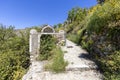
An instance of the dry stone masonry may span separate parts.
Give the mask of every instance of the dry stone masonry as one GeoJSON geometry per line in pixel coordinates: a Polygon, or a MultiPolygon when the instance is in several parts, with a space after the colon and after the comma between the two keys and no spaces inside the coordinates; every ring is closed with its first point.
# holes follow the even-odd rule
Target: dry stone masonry
{"type": "Polygon", "coordinates": [[[30,30],[30,34],[29,45],[29,51],[31,55],[32,58],[34,54],[35,55],[37,56],[39,52],[40,44],[40,39],[41,35],[44,35],[42,34],[46,35],[50,34],[48,35],[52,35],[56,37],[57,37],[57,38],[59,42],[64,41],[65,41],[65,31],[64,30],[60,30],[57,34],[54,29],[54,28],[48,25],[48,26],[43,27],[41,31],[42,32],[37,32],[37,30],[33,29],[30,30]]]}

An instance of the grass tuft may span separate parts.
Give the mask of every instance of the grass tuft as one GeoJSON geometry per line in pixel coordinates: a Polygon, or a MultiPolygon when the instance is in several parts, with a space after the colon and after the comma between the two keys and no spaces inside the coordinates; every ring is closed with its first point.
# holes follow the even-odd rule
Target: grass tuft
{"type": "Polygon", "coordinates": [[[47,63],[49,64],[45,65],[45,69],[50,70],[57,73],[62,72],[66,71],[65,70],[65,66],[66,67],[68,63],[64,60],[64,55],[60,47],[57,47],[53,50],[54,54],[52,60],[50,62],[52,63],[47,63]]]}

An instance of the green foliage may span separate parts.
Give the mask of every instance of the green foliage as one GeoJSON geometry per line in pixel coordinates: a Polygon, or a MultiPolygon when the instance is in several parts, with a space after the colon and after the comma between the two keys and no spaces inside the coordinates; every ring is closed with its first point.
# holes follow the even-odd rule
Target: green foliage
{"type": "Polygon", "coordinates": [[[28,40],[29,38],[25,35],[20,36],[22,37],[18,37],[14,32],[14,28],[12,26],[8,27],[6,27],[2,25],[1,24],[0,31],[0,39],[1,37],[0,43],[1,47],[0,45],[0,77],[1,75],[0,80],[20,80],[24,74],[26,70],[29,66],[29,59],[28,40]]]}
{"type": "Polygon", "coordinates": [[[0,56],[0,77],[1,75],[0,80],[20,80],[25,73],[25,71],[26,71],[24,67],[22,67],[22,63],[20,60],[21,60],[24,61],[21,59],[19,60],[20,56],[16,55],[18,56],[15,55],[18,53],[13,53],[13,51],[8,51],[8,52],[0,54],[1,58],[0,56]],[[19,71],[19,75],[18,73],[19,71]]]}
{"type": "Polygon", "coordinates": [[[59,42],[60,47],[61,46],[65,46],[65,40],[63,40],[59,42]]]}
{"type": "Polygon", "coordinates": [[[86,15],[86,9],[82,9],[82,8],[77,7],[75,8],[74,8],[68,12],[68,18],[67,19],[69,23],[78,22],[78,23],[84,19],[86,15]]]}
{"type": "MultiPolygon", "coordinates": [[[[120,15],[119,17],[120,11],[120,6],[119,8],[120,2],[119,4],[118,0],[114,0],[112,1],[106,2],[103,6],[99,6],[98,8],[99,9],[95,11],[90,18],[89,22],[87,24],[87,29],[91,32],[96,31],[94,32],[100,33],[100,31],[111,27],[107,27],[109,25],[114,22],[118,22],[116,21],[120,20],[120,15]]],[[[116,27],[115,26],[111,26],[112,29],[112,27],[116,27]]]]}
{"type": "Polygon", "coordinates": [[[105,0],[97,0],[98,4],[101,4],[105,2],[105,0]]]}
{"type": "Polygon", "coordinates": [[[96,6],[97,8],[97,10],[92,13],[86,18],[88,22],[87,21],[86,25],[83,27],[87,29],[86,30],[87,34],[83,34],[81,38],[80,42],[83,48],[87,49],[89,52],[91,56],[92,54],[93,60],[95,60],[96,61],[100,69],[103,73],[104,75],[104,79],[107,80],[119,80],[120,78],[120,70],[119,72],[120,61],[119,56],[120,58],[120,51],[119,53],[120,47],[120,36],[119,38],[120,32],[120,21],[119,23],[120,17],[120,9],[119,4],[120,6],[120,1],[118,0],[109,0],[111,1],[107,1],[102,5],[96,6]]]}
{"type": "Polygon", "coordinates": [[[58,47],[56,47],[56,39],[51,35],[43,35],[41,36],[40,47],[40,53],[38,57],[39,60],[47,60],[51,62],[52,63],[47,64],[45,67],[45,68],[54,72],[61,72],[65,70],[65,66],[68,64],[65,62],[63,56],[64,58],[64,55],[60,48],[58,47]]]}
{"type": "MultiPolygon", "coordinates": [[[[36,29],[38,31],[36,32],[41,32],[41,28],[42,30],[41,26],[32,26],[32,29],[36,29]]],[[[42,25],[45,26],[47,25],[42,25]]]]}
{"type": "Polygon", "coordinates": [[[8,29],[6,26],[2,25],[0,25],[0,42],[4,41],[10,38],[15,36],[14,32],[13,31],[14,27],[13,26],[9,26],[8,29]],[[7,30],[6,31],[6,29],[7,29],[7,30]]]}
{"type": "Polygon", "coordinates": [[[65,71],[65,67],[66,67],[68,63],[64,61],[64,55],[61,49],[62,48],[57,47],[54,49],[53,50],[54,55],[52,57],[51,63],[48,64],[44,67],[47,69],[57,73],[65,71]]]}
{"type": "Polygon", "coordinates": [[[120,73],[119,69],[120,63],[119,65],[120,61],[119,57],[120,55],[119,49],[120,51],[120,0],[97,0],[99,4],[95,6],[92,7],[84,13],[84,11],[79,12],[80,10],[81,9],[73,8],[70,12],[69,10],[68,17],[66,27],[67,35],[68,39],[69,39],[86,49],[90,54],[92,58],[98,65],[100,69],[103,73],[104,75],[104,79],[107,80],[120,80],[120,73]],[[83,16],[84,15],[85,15],[82,19],[81,15],[81,12],[83,16]],[[87,17],[86,15],[87,12],[87,17]],[[81,19],[79,19],[80,17],[81,19]]]}
{"type": "Polygon", "coordinates": [[[119,80],[120,78],[120,66],[119,68],[120,64],[120,51],[116,51],[112,54],[108,55],[104,57],[99,58],[99,65],[102,70],[103,71],[105,76],[104,75],[105,80],[119,80]]]}
{"type": "Polygon", "coordinates": [[[67,35],[69,40],[74,41],[72,42],[78,43],[79,41],[79,36],[76,34],[70,34],[72,35],[67,35]]]}
{"type": "Polygon", "coordinates": [[[43,35],[39,38],[41,38],[40,45],[40,53],[38,57],[39,60],[48,60],[51,56],[53,54],[52,51],[54,47],[55,49],[55,38],[54,40],[53,36],[49,35],[43,35]]]}

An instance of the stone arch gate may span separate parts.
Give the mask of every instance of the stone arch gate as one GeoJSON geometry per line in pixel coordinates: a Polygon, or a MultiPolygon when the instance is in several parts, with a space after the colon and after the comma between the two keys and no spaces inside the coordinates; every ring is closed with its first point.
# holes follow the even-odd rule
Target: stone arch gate
{"type": "MultiPolygon", "coordinates": [[[[41,35],[45,34],[44,35],[50,34],[48,35],[55,35],[55,38],[56,36],[59,42],[62,41],[66,42],[65,33],[65,31],[63,30],[58,31],[60,32],[55,32],[54,28],[53,28],[50,26],[46,26],[42,28],[41,32],[37,32],[35,29],[31,29],[30,32],[29,45],[29,51],[31,55],[38,54],[39,53],[40,45],[40,39],[41,35]]],[[[66,43],[65,42],[65,44],[66,44],[66,43]]]]}

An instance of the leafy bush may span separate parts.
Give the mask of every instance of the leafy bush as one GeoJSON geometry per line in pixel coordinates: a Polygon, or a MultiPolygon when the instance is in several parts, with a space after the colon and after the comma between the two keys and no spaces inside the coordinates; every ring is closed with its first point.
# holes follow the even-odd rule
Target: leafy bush
{"type": "Polygon", "coordinates": [[[74,41],[72,42],[78,43],[79,41],[79,36],[76,34],[71,34],[67,36],[69,40],[74,41]]]}
{"type": "Polygon", "coordinates": [[[120,66],[119,68],[120,64],[120,51],[117,51],[112,54],[108,55],[107,55],[104,57],[99,58],[99,62],[98,62],[101,69],[104,73],[104,76],[105,80],[119,80],[120,78],[120,66]]]}
{"type": "Polygon", "coordinates": [[[6,28],[5,26],[1,25],[0,30],[0,46],[1,44],[0,49],[0,80],[20,80],[24,74],[26,70],[29,66],[29,60],[28,39],[29,39],[28,36],[24,35],[20,37],[17,36],[14,32],[14,28],[12,27],[11,26],[6,28]]]}
{"type": "Polygon", "coordinates": [[[57,46],[56,48],[56,39],[51,35],[43,35],[41,36],[40,49],[40,53],[38,57],[39,60],[47,60],[51,62],[51,63],[46,64],[45,69],[52,70],[50,71],[57,72],[61,72],[65,70],[65,66],[68,64],[65,62],[63,56],[64,58],[64,55],[60,48],[57,46]]]}
{"type": "MultiPolygon", "coordinates": [[[[96,32],[101,33],[99,31],[109,28],[111,28],[106,26],[110,25],[112,22],[116,22],[120,20],[120,14],[119,16],[120,12],[120,5],[119,7],[120,3],[119,0],[111,0],[107,2],[101,6],[98,6],[96,12],[95,10],[89,18],[90,18],[90,19],[87,24],[86,26],[87,26],[88,31],[93,32],[93,31],[96,32]]],[[[111,26],[112,29],[113,28],[117,26],[111,26]]]]}
{"type": "Polygon", "coordinates": [[[40,51],[39,49],[40,53],[38,57],[39,60],[48,60],[52,55],[53,54],[52,51],[55,47],[55,38],[52,37],[54,36],[48,35],[42,35],[40,41],[41,39],[40,44],[40,51]]]}

